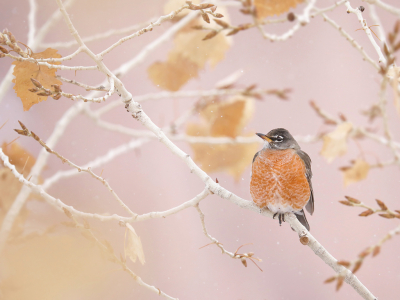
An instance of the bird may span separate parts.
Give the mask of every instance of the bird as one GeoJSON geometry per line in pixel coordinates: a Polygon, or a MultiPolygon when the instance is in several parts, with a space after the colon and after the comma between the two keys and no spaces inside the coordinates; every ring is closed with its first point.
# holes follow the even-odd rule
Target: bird
{"type": "Polygon", "coordinates": [[[306,218],[304,211],[304,207],[312,215],[314,211],[314,197],[311,179],[312,177],[311,160],[308,154],[300,149],[300,147],[289,131],[283,128],[277,128],[270,131],[266,134],[256,133],[265,142],[263,148],[255,154],[252,164],[250,187],[250,193],[253,201],[260,209],[267,208],[274,214],[273,219],[278,215],[279,225],[285,221],[284,214],[288,212],[293,212],[302,225],[309,231],[310,227],[306,218]]]}

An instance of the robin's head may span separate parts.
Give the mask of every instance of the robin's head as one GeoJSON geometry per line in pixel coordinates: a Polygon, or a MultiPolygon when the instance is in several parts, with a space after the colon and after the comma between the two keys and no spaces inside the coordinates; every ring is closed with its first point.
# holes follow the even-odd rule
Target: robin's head
{"type": "Polygon", "coordinates": [[[265,142],[264,148],[277,149],[283,150],[284,149],[300,149],[300,147],[297,143],[293,137],[286,129],[282,128],[278,128],[272,130],[266,134],[258,133],[256,133],[259,137],[263,139],[265,142]]]}

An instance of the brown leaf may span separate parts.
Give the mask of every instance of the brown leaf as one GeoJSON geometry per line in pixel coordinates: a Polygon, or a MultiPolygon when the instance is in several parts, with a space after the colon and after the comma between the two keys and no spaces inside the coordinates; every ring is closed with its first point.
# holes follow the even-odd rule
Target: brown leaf
{"type": "Polygon", "coordinates": [[[328,283],[332,282],[336,280],[336,276],[333,276],[329,278],[324,281],[324,283],[328,283]]]}
{"type": "Polygon", "coordinates": [[[229,26],[229,24],[223,21],[218,19],[214,19],[215,22],[220,26],[224,28],[228,28],[229,26]]]}
{"type": "Polygon", "coordinates": [[[214,37],[218,34],[218,32],[213,30],[214,31],[211,31],[201,40],[205,41],[203,40],[208,40],[214,37]]]}
{"type": "Polygon", "coordinates": [[[339,124],[334,131],[327,134],[323,136],[323,147],[320,153],[322,156],[326,158],[328,162],[332,162],[335,157],[343,155],[347,152],[347,139],[348,135],[352,129],[353,125],[349,122],[344,122],[339,124]]]}
{"type": "Polygon", "coordinates": [[[376,199],[377,204],[378,204],[381,209],[382,210],[386,211],[388,209],[386,205],[380,200],[376,199]]]}
{"type": "Polygon", "coordinates": [[[210,19],[208,15],[208,14],[205,13],[201,15],[204,21],[208,23],[210,23],[210,19]]]}
{"type": "Polygon", "coordinates": [[[346,261],[339,261],[336,263],[345,267],[349,267],[350,266],[350,262],[346,261]]]}
{"type": "Polygon", "coordinates": [[[343,284],[344,278],[341,276],[339,276],[337,280],[336,290],[338,291],[342,286],[343,284]]]}
{"type": "Polygon", "coordinates": [[[353,203],[359,204],[362,202],[354,198],[349,196],[345,196],[345,198],[349,201],[353,203]]]}
{"type": "MultiPolygon", "coordinates": [[[[234,138],[241,134],[244,126],[252,116],[254,103],[252,99],[241,96],[237,96],[226,102],[209,104],[200,113],[204,123],[192,123],[187,125],[187,134],[193,136],[229,137],[234,138]]],[[[247,166],[249,166],[255,153],[258,148],[258,143],[248,144],[203,144],[198,143],[190,145],[194,152],[194,160],[202,165],[203,171],[208,172],[225,171],[232,175],[237,179],[247,166]]]]}
{"type": "Polygon", "coordinates": [[[175,91],[179,90],[182,86],[192,78],[198,76],[198,68],[196,64],[178,54],[179,55],[170,55],[169,61],[163,62],[157,62],[151,65],[148,70],[148,74],[153,83],[158,86],[164,89],[171,91],[175,91]]]}
{"type": "MultiPolygon", "coordinates": [[[[13,73],[14,77],[13,82],[15,83],[14,88],[15,92],[22,102],[24,111],[30,110],[31,106],[47,99],[47,96],[37,96],[28,90],[34,86],[30,78],[36,79],[45,88],[50,89],[53,84],[61,85],[63,83],[55,77],[56,69],[51,69],[46,66],[36,64],[32,62],[22,61],[15,61],[11,64],[15,65],[13,73]]],[[[38,59],[41,58],[61,58],[61,55],[57,53],[58,50],[49,48],[42,52],[32,54],[32,58],[38,59]]],[[[61,62],[53,63],[57,65],[61,62]]]]}
{"type": "Polygon", "coordinates": [[[126,224],[128,235],[127,240],[125,248],[125,257],[129,257],[133,262],[136,262],[136,259],[139,258],[139,261],[143,264],[145,263],[145,259],[141,241],[139,236],[136,233],[133,227],[128,223],[126,224]]]}
{"type": "Polygon", "coordinates": [[[347,186],[353,183],[363,180],[367,177],[370,167],[368,163],[362,159],[357,159],[355,163],[348,169],[344,171],[343,170],[343,175],[344,185],[347,186]]]}
{"type": "Polygon", "coordinates": [[[365,217],[373,214],[374,212],[371,210],[369,209],[359,214],[359,216],[365,216],[365,217]]]}
{"type": "Polygon", "coordinates": [[[262,19],[269,16],[278,15],[284,13],[297,6],[297,4],[304,2],[304,0],[254,0],[254,4],[256,9],[257,18],[262,19]]]}
{"type": "Polygon", "coordinates": [[[360,260],[356,262],[353,268],[352,273],[356,273],[358,271],[362,264],[362,260],[360,260]]]}
{"type": "Polygon", "coordinates": [[[384,218],[390,219],[395,218],[395,215],[388,213],[386,214],[380,214],[378,215],[384,218]]]}
{"type": "Polygon", "coordinates": [[[372,253],[373,258],[374,257],[380,253],[380,246],[375,246],[373,252],[372,253]]]}

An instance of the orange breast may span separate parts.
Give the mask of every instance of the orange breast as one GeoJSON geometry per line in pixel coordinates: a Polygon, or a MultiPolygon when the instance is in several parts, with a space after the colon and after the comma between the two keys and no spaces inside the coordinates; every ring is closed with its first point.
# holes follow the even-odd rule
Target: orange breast
{"type": "Polygon", "coordinates": [[[293,149],[279,150],[264,149],[258,155],[252,165],[252,175],[250,187],[250,192],[254,202],[261,208],[268,206],[277,208],[277,212],[285,212],[289,205],[295,211],[301,210],[305,205],[309,199],[310,195],[310,188],[305,173],[305,166],[302,160],[293,149]]]}

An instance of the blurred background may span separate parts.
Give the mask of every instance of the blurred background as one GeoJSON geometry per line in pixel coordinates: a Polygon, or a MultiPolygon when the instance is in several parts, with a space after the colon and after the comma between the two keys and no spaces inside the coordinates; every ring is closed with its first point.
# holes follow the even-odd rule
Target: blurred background
{"type": "MultiPolygon", "coordinates": [[[[248,243],[239,251],[252,252],[263,261],[259,263],[262,272],[249,261],[247,267],[225,255],[214,245],[199,249],[210,242],[204,235],[197,211],[192,207],[171,216],[132,224],[141,239],[146,260],[145,264],[128,262],[128,266],[147,283],[176,298],[186,299],[356,299],[360,296],[346,283],[337,293],[334,284],[323,284],[326,279],[336,274],[307,247],[300,244],[297,236],[286,223],[279,227],[278,222],[240,208],[213,194],[200,202],[208,231],[231,252],[248,243]]],[[[361,112],[379,101],[381,76],[342,35],[318,15],[287,40],[279,43],[265,40],[256,27],[242,31],[214,47],[198,72],[179,88],[184,91],[214,89],[217,82],[241,69],[242,75],[235,83],[236,88],[245,88],[255,84],[261,89],[290,89],[287,101],[273,95],[264,95],[261,100],[250,98],[247,118],[242,124],[240,134],[249,135],[283,126],[297,137],[320,136],[334,130],[335,126],[325,124],[310,105],[310,100],[339,120],[339,112],[356,126],[366,127],[384,137],[381,117],[371,122],[361,112]],[[210,57],[218,51],[218,58],[210,57]]],[[[38,197],[31,197],[18,220],[19,236],[10,239],[1,256],[0,287],[3,299],[158,299],[158,295],[140,286],[118,265],[108,260],[106,255],[78,230],[61,224],[70,220],[38,197]]],[[[371,165],[393,159],[393,154],[388,147],[366,138],[348,141],[348,152],[329,163],[320,154],[323,144],[321,139],[299,145],[312,159],[315,212],[308,218],[313,236],[338,260],[353,260],[364,249],[376,243],[399,223],[399,219],[385,219],[375,215],[363,218],[357,215],[366,209],[341,205],[338,201],[348,194],[375,208],[375,199],[381,199],[390,209],[400,209],[399,201],[400,181],[398,166],[392,165],[381,168],[371,168],[366,179],[344,187],[342,167],[361,157],[371,165]]],[[[94,171],[106,179],[124,202],[137,214],[166,210],[193,198],[205,188],[200,179],[190,172],[187,166],[155,138],[94,171]]],[[[84,37],[141,23],[170,12],[165,10],[166,1],[85,1],[74,2],[67,10],[79,34],[84,37]]],[[[76,103],[64,97],[57,101],[50,98],[23,112],[21,101],[10,87],[0,103],[0,125],[9,120],[0,131],[0,143],[9,143],[18,136],[13,130],[20,120],[45,141],[65,111],[76,103]]],[[[100,128],[83,113],[73,119],[54,149],[77,164],[82,165],[131,140],[130,136],[100,128]]],[[[48,190],[51,195],[81,211],[103,214],[127,215],[106,188],[87,174],[81,174],[58,182],[48,190]]],[[[398,235],[383,245],[379,255],[366,258],[356,277],[379,299],[397,299],[400,291],[400,239],[398,235]]],[[[155,78],[150,68],[166,62],[177,47],[177,40],[170,39],[151,52],[121,79],[128,90],[135,96],[161,92],[165,89],[163,76],[155,78]]],[[[202,99],[198,97],[166,97],[161,99],[142,102],[142,108],[159,127],[167,126],[202,99]]],[[[114,70],[134,57],[176,23],[166,22],[154,30],[126,42],[107,55],[104,60],[109,69],[114,70]]],[[[247,200],[251,200],[249,190],[251,158],[262,147],[260,143],[252,146],[250,153],[236,159],[244,165],[244,170],[234,176],[228,170],[210,171],[209,175],[226,189],[247,200]]],[[[0,12],[0,29],[8,28],[19,41],[27,44],[29,1],[3,1],[0,12]]],[[[347,14],[345,5],[326,13],[354,38],[374,61],[378,61],[378,56],[368,38],[354,14],[347,14]]],[[[115,222],[100,222],[89,220],[90,226],[98,239],[109,241],[117,255],[124,252],[124,229],[115,222]]],[[[65,47],[50,44],[73,41],[65,22],[61,18],[47,34],[39,51],[51,46],[63,56],[73,53],[78,46],[65,47]]],[[[135,129],[146,129],[129,115],[121,104],[103,116],[104,120],[135,129]]],[[[229,6],[219,5],[217,11],[227,16],[221,19],[235,25],[253,22],[251,16],[240,13],[241,6],[229,1],[229,6]]],[[[91,85],[97,85],[105,79],[103,74],[93,71],[59,71],[60,75],[91,85]]],[[[400,139],[399,118],[393,100],[393,90],[389,87],[387,110],[390,129],[396,142],[400,139]]],[[[36,26],[42,26],[57,8],[56,1],[38,0],[36,26]]],[[[376,6],[381,26],[371,28],[377,33],[380,28],[387,34],[393,30],[396,16],[376,6]]],[[[59,171],[71,169],[51,155],[38,181],[45,180],[59,171]]],[[[25,155],[37,156],[42,147],[32,139],[22,137],[13,143],[23,147],[25,155]]],[[[100,52],[125,35],[114,35],[87,44],[95,54],[100,52]]],[[[266,32],[281,34],[290,29],[295,23],[265,24],[266,32]]],[[[177,130],[184,134],[192,124],[205,124],[202,115],[198,112],[177,130]]],[[[82,53],[64,65],[94,65],[87,56],[82,53]]],[[[352,7],[365,6],[364,17],[370,25],[374,25],[367,2],[352,0],[352,7]]],[[[5,76],[10,66],[11,58],[1,58],[0,63],[0,79],[5,76]]],[[[185,141],[176,141],[177,146],[194,157],[194,148],[185,141]]],[[[78,87],[64,83],[62,91],[77,94],[86,92],[78,87]]],[[[320,0],[315,7],[324,8],[334,4],[332,0],[320,0]]],[[[95,110],[119,98],[115,94],[104,104],[89,104],[95,110]]],[[[0,206],[2,219],[12,201],[10,197],[9,202],[0,206]]],[[[301,15],[306,4],[300,3],[292,12],[301,15]]],[[[10,184],[4,181],[0,193],[6,194],[10,184]]],[[[396,0],[385,0],[389,5],[399,6],[396,0]]],[[[286,17],[287,13],[272,18],[286,17]]]]}

